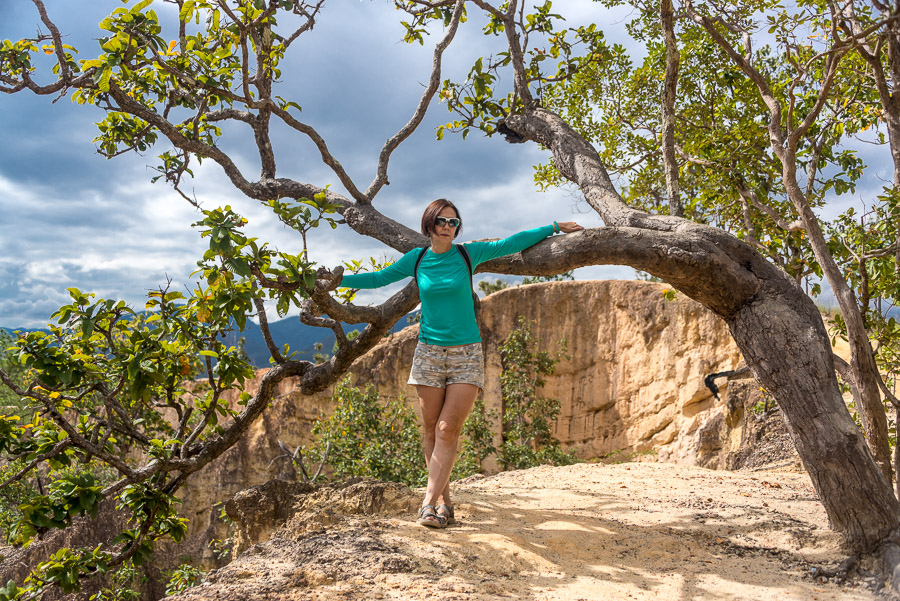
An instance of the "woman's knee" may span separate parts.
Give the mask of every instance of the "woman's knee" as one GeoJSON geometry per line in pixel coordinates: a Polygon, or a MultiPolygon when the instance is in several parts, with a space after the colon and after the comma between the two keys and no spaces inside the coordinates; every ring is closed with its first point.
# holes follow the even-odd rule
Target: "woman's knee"
{"type": "Polygon", "coordinates": [[[435,429],[435,435],[437,439],[451,442],[459,439],[461,433],[462,423],[455,420],[440,420],[435,429]]]}

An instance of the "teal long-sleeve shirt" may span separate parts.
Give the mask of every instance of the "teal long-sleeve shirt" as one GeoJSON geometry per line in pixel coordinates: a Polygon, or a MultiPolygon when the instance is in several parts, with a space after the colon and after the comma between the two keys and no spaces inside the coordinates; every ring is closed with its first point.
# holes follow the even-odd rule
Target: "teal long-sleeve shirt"
{"type": "MultiPolygon", "coordinates": [[[[419,339],[428,344],[443,346],[455,346],[481,342],[481,336],[476,322],[468,267],[459,252],[454,248],[440,254],[434,253],[429,247],[419,266],[418,281],[421,304],[421,318],[419,339]]],[[[536,244],[554,233],[554,226],[549,225],[520,232],[502,240],[469,242],[465,244],[474,268],[487,261],[524,250],[536,244]]],[[[382,287],[414,275],[415,264],[421,249],[417,248],[408,252],[394,264],[375,272],[344,275],[340,285],[347,288],[368,289],[382,287]]]]}

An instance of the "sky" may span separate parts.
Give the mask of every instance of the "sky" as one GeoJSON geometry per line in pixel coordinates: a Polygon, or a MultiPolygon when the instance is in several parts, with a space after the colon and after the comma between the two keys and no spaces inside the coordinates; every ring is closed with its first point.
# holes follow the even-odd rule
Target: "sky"
{"type": "MultiPolygon", "coordinates": [[[[143,155],[128,154],[108,161],[98,154],[92,141],[102,113],[98,108],[74,104],[69,95],[57,99],[24,92],[0,98],[0,327],[43,327],[55,309],[68,302],[68,287],[94,292],[100,298],[124,299],[135,308],[142,308],[147,292],[171,280],[174,290],[190,287],[190,276],[207,245],[192,226],[200,214],[165,183],[150,183],[160,145],[143,155]]],[[[313,30],[299,38],[282,64],[283,77],[275,92],[302,105],[301,119],[316,128],[362,190],[371,182],[381,145],[410,119],[430,73],[432,46],[443,32],[427,37],[425,46],[403,44],[401,16],[387,0],[333,0],[321,13],[313,30]]],[[[570,189],[536,190],[532,167],[548,155],[534,144],[514,145],[473,132],[465,141],[449,134],[437,142],[434,128],[453,118],[444,105],[433,104],[420,128],[393,153],[388,174],[390,183],[377,197],[374,205],[384,214],[416,230],[426,203],[438,197],[450,198],[460,209],[466,226],[461,240],[502,237],[554,221],[576,220],[587,228],[603,224],[570,189]]],[[[293,254],[303,246],[298,235],[282,226],[266,210],[234,189],[219,167],[210,161],[195,169],[196,178],[186,186],[205,208],[228,205],[248,219],[247,233],[293,254]]],[[[98,21],[123,2],[116,0],[46,0],[48,11],[70,43],[80,49],[80,59],[97,57],[98,21]]],[[[298,134],[281,129],[273,137],[280,175],[344,192],[335,175],[321,162],[314,146],[298,134]]],[[[310,259],[329,267],[371,256],[397,258],[400,254],[343,226],[335,231],[324,227],[309,236],[310,259]]],[[[444,57],[443,77],[461,81],[477,57],[501,50],[500,40],[483,37],[475,17],[463,24],[444,57]]],[[[570,25],[593,22],[605,30],[608,41],[629,43],[624,30],[628,9],[611,10],[589,0],[567,0],[554,6],[564,9],[570,25]]],[[[36,9],[30,2],[0,0],[0,40],[32,36],[40,24],[36,9]]],[[[228,129],[220,142],[249,177],[254,177],[259,168],[251,136],[238,127],[228,129]]],[[[629,267],[597,266],[575,270],[577,279],[633,278],[635,272],[629,267]]],[[[358,303],[380,303],[403,284],[384,289],[359,293],[358,303]]],[[[153,5],[163,20],[174,18],[174,6],[158,0],[153,5]]],[[[37,79],[49,83],[46,70],[37,79]]],[[[491,276],[476,274],[476,281],[491,276]]]]}
{"type": "MultiPolygon", "coordinates": [[[[140,309],[148,292],[169,280],[180,290],[187,286],[206,245],[192,225],[199,213],[165,183],[150,183],[159,146],[142,156],[131,154],[108,160],[97,154],[93,142],[102,112],[95,107],[76,105],[69,95],[58,99],[25,93],[0,96],[0,224],[0,327],[42,327],[57,308],[68,302],[68,287],[94,292],[98,297],[124,299],[140,309]]],[[[430,72],[432,47],[442,32],[436,31],[423,46],[403,44],[400,14],[385,0],[343,0],[326,5],[314,28],[293,45],[277,93],[302,105],[302,119],[317,129],[361,189],[370,184],[381,145],[410,119],[430,72]]],[[[389,216],[417,230],[422,210],[433,198],[446,197],[457,203],[465,221],[464,239],[496,238],[555,221],[577,220],[588,228],[603,225],[595,214],[587,213],[570,190],[536,191],[531,170],[546,154],[534,145],[514,145],[473,132],[465,142],[455,135],[436,141],[434,128],[453,118],[443,105],[433,104],[419,130],[394,153],[388,171],[390,183],[378,196],[374,206],[389,216]]],[[[187,186],[205,208],[230,205],[249,220],[248,233],[291,253],[301,248],[300,238],[231,186],[220,168],[209,161],[196,170],[196,178],[187,186]]],[[[82,59],[98,56],[99,21],[122,2],[95,0],[89,3],[48,0],[48,12],[82,59]]],[[[344,192],[333,173],[322,164],[314,147],[300,136],[281,129],[274,138],[279,174],[344,192]]],[[[352,258],[396,257],[400,254],[343,226],[314,232],[309,243],[311,260],[330,267],[352,258]]],[[[484,40],[474,21],[463,25],[445,55],[444,77],[462,79],[477,57],[497,50],[496,40],[484,40]]],[[[0,0],[0,40],[33,36],[41,22],[32,3],[0,0]]],[[[250,177],[259,173],[251,138],[234,127],[221,142],[250,177]]],[[[613,266],[578,269],[578,279],[633,278],[633,269],[613,266]]],[[[601,20],[607,12],[597,3],[572,0],[572,20],[601,20]]],[[[399,285],[389,289],[359,293],[358,302],[380,302],[399,285]]],[[[172,15],[173,7],[158,0],[153,5],[162,19],[172,15]]]]}

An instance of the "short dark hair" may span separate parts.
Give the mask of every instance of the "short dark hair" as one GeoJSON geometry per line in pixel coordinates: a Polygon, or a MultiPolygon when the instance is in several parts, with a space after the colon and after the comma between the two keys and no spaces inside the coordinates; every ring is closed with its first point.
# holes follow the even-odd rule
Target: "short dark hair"
{"type": "Polygon", "coordinates": [[[435,230],[435,222],[440,213],[447,207],[453,208],[461,224],[456,228],[454,239],[462,232],[462,220],[458,209],[453,203],[446,199],[441,198],[431,202],[424,211],[421,223],[421,231],[423,235],[430,236],[435,230]]]}

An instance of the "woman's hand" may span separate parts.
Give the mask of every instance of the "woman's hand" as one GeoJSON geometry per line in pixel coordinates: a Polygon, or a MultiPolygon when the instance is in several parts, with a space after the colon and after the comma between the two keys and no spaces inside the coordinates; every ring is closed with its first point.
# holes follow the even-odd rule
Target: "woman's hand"
{"type": "Polygon", "coordinates": [[[315,287],[317,291],[321,291],[325,292],[333,290],[339,287],[343,274],[343,266],[338,266],[332,271],[331,271],[324,267],[320,267],[317,271],[316,275],[317,275],[315,287]]]}
{"type": "Polygon", "coordinates": [[[559,229],[562,233],[570,233],[584,230],[584,227],[575,222],[557,222],[559,229]]]}

